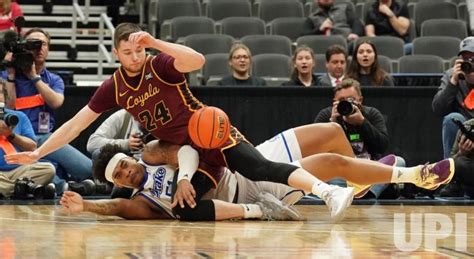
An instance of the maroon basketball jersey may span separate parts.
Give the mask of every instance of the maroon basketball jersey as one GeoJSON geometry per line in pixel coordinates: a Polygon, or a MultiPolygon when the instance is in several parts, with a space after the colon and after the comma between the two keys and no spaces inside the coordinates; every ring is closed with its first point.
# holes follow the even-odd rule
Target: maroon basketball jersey
{"type": "Polygon", "coordinates": [[[184,77],[182,82],[174,84],[170,84],[160,77],[153,66],[153,62],[154,56],[149,56],[142,71],[140,82],[136,85],[127,84],[126,77],[120,68],[113,75],[115,90],[115,96],[117,104],[125,109],[134,116],[137,121],[149,132],[155,137],[177,145],[184,145],[189,144],[199,151],[200,159],[213,166],[227,166],[222,150],[229,148],[237,144],[241,140],[245,139],[238,130],[231,126],[231,136],[229,140],[222,149],[203,149],[196,146],[189,137],[187,128],[189,120],[193,113],[204,106],[201,102],[194,97],[191,92],[184,77]]]}

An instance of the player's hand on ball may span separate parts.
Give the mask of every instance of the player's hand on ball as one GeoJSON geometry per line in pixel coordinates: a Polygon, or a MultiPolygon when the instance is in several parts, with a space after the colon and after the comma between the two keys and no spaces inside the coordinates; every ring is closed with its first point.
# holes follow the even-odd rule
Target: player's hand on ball
{"type": "Polygon", "coordinates": [[[171,204],[172,208],[173,208],[179,204],[180,208],[184,208],[185,206],[184,202],[186,201],[187,204],[192,208],[196,207],[195,196],[196,198],[196,193],[192,185],[189,180],[185,179],[184,179],[180,181],[179,180],[176,192],[173,199],[173,203],[171,204]]]}

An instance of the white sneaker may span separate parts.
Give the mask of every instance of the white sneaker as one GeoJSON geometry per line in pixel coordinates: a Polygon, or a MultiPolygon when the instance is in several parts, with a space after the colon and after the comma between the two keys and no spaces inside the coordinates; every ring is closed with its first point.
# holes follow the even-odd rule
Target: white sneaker
{"type": "Polygon", "coordinates": [[[291,208],[287,206],[283,205],[281,201],[271,194],[267,192],[261,192],[257,197],[256,203],[261,209],[263,213],[262,219],[267,220],[303,220],[303,218],[299,212],[296,208],[291,208]]]}
{"type": "Polygon", "coordinates": [[[321,195],[322,200],[324,200],[329,209],[331,213],[331,217],[334,222],[337,222],[343,218],[345,210],[351,205],[353,198],[354,188],[352,187],[343,188],[338,186],[331,185],[332,188],[321,195]]]}

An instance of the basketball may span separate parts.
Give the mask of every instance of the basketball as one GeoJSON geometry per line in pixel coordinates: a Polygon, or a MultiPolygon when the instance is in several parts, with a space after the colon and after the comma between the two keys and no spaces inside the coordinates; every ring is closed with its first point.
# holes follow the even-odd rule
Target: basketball
{"type": "Polygon", "coordinates": [[[189,121],[188,128],[188,133],[194,143],[198,146],[202,148],[208,149],[212,149],[221,147],[229,138],[230,132],[230,122],[228,117],[226,113],[220,109],[216,107],[209,107],[204,107],[195,112],[191,117],[189,121]]]}

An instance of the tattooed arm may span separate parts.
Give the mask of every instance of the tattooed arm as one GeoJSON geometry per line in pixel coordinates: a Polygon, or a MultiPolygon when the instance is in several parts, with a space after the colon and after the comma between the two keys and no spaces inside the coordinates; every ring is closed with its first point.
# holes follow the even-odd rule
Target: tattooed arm
{"type": "Polygon", "coordinates": [[[145,198],[138,196],[131,200],[123,199],[86,200],[85,200],[78,194],[74,192],[66,191],[61,198],[60,202],[63,207],[63,210],[69,213],[90,212],[102,215],[112,215],[121,217],[127,219],[169,219],[170,217],[158,210],[154,210],[149,202],[145,198]]]}
{"type": "Polygon", "coordinates": [[[142,155],[142,159],[145,163],[154,165],[161,164],[168,164],[177,167],[178,163],[177,154],[181,146],[172,144],[161,140],[153,140],[146,144],[143,151],[142,155]]]}

